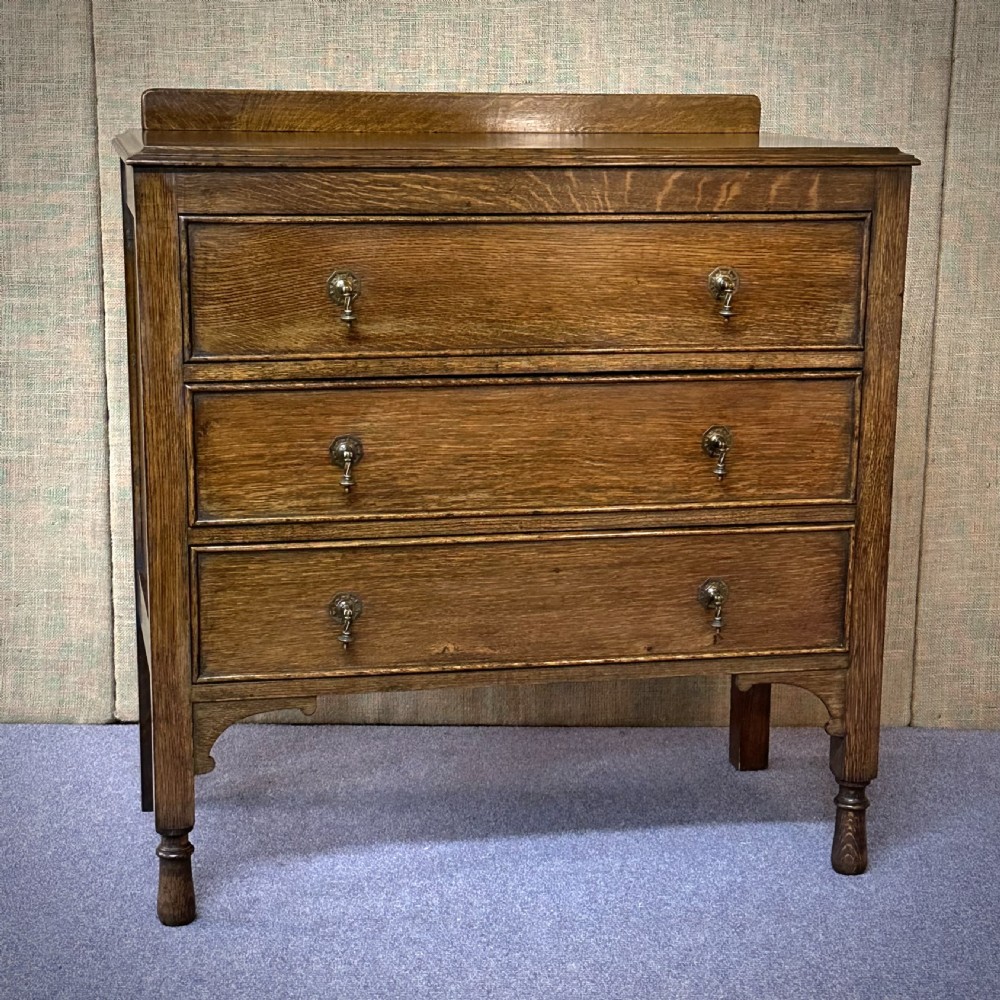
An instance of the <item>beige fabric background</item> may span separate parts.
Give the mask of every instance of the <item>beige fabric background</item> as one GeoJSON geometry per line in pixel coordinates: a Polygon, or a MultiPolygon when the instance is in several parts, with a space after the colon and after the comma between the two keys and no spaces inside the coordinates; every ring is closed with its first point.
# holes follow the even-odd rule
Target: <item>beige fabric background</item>
{"type": "MultiPolygon", "coordinates": [[[[47,347],[35,382],[25,376],[4,396],[13,411],[41,410],[47,417],[12,435],[14,463],[27,481],[15,495],[8,470],[4,513],[28,514],[18,529],[9,598],[17,613],[4,616],[0,718],[56,716],[69,705],[75,718],[97,721],[107,716],[112,662],[117,716],[133,718],[135,697],[126,388],[117,169],[109,139],[137,122],[139,95],[149,86],[552,91],[740,91],[760,94],[767,130],[900,145],[924,160],[915,175],[903,353],[886,670],[885,722],[948,725],[1000,725],[994,653],[998,608],[985,586],[968,593],[972,545],[981,553],[997,536],[994,430],[1000,406],[987,364],[997,351],[982,339],[993,303],[970,267],[986,261],[988,230],[997,228],[995,185],[966,193],[989,153],[974,133],[993,122],[985,45],[978,23],[995,15],[989,0],[958,0],[932,0],[845,5],[841,0],[659,3],[577,0],[483,3],[240,2],[218,3],[93,0],[93,26],[79,0],[8,0],[7,45],[26,54],[3,66],[5,90],[20,107],[4,158],[17,196],[11,206],[19,228],[3,234],[26,316],[3,315],[18,361],[31,362],[40,337],[47,347]],[[60,508],[53,483],[90,498],[106,486],[104,507],[75,506],[71,540],[51,528],[60,508]],[[30,207],[52,193],[72,204],[56,226],[37,230],[30,207]],[[52,430],[69,430],[72,444],[97,442],[101,455],[66,466],[52,430]],[[923,560],[921,539],[932,349],[934,400],[923,560]],[[92,187],[95,147],[100,160],[103,257],[94,252],[96,199],[92,187]],[[941,320],[933,337],[944,186],[944,233],[956,236],[941,263],[941,320]],[[109,557],[114,598],[114,646],[94,595],[107,594],[109,557]],[[36,642],[44,633],[64,643],[86,633],[94,642],[64,655],[36,642]],[[985,435],[955,450],[974,404],[985,435]],[[102,352],[96,290],[103,258],[106,315],[102,352]],[[54,120],[24,112],[41,94],[59,110],[54,120]],[[76,390],[69,415],[59,409],[58,389],[71,381],[76,390]],[[56,350],[69,337],[76,352],[69,370],[56,350]],[[109,421],[102,431],[104,380],[96,367],[104,360],[109,421]],[[63,276],[67,246],[75,247],[72,278],[63,276]],[[955,84],[951,89],[953,28],[957,22],[955,84]]],[[[718,687],[695,679],[643,685],[595,685],[580,709],[591,722],[629,715],[694,724],[721,721],[724,702],[718,687]]],[[[497,703],[489,689],[445,698],[424,694],[341,699],[321,717],[409,721],[433,717],[491,720],[497,703]]],[[[563,699],[560,686],[524,691],[518,719],[551,721],[563,699]]],[[[780,688],[779,722],[819,718],[809,695],[780,688]]]]}
{"type": "Polygon", "coordinates": [[[954,70],[949,111],[937,322],[933,345],[933,376],[917,642],[914,717],[915,724],[972,727],[1000,727],[1000,304],[995,293],[1000,230],[1000,131],[997,126],[997,103],[1000,92],[1000,6],[993,0],[961,0],[956,21],[954,70]]]}
{"type": "Polygon", "coordinates": [[[109,721],[113,712],[113,678],[110,653],[111,609],[106,411],[96,139],[96,104],[88,2],[17,2],[0,4],[0,261],[3,346],[0,369],[0,719],[109,721]]]}

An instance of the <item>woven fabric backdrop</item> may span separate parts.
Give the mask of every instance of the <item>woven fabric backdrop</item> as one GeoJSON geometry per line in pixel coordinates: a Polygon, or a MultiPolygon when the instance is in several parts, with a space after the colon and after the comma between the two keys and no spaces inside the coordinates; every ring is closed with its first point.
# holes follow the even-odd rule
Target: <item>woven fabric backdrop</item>
{"type": "MultiPolygon", "coordinates": [[[[508,2],[491,4],[250,2],[226,5],[95,0],[95,29],[107,287],[107,341],[113,494],[118,709],[125,715],[134,710],[130,560],[126,549],[130,519],[124,470],[128,455],[116,165],[109,139],[136,121],[140,93],[151,86],[546,91],[726,91],[759,93],[767,130],[895,144],[917,153],[926,164],[916,175],[902,401],[892,594],[887,641],[886,719],[899,724],[909,719],[925,417],[952,15],[951,2],[844,4],[841,0],[734,3],[508,2]]],[[[342,698],[319,709],[318,718],[540,720],[564,717],[610,720],[643,714],[649,721],[721,722],[727,704],[720,684],[698,679],[665,682],[564,687],[511,693],[482,689],[342,698]]],[[[810,694],[782,688],[776,717],[788,721],[820,717],[810,694]]]]}
{"type": "Polygon", "coordinates": [[[94,65],[91,55],[90,7],[86,0],[6,0],[0,7],[0,163],[0,266],[3,351],[0,361],[0,688],[0,717],[37,721],[109,721],[113,712],[113,679],[109,641],[112,629],[108,497],[108,455],[102,314],[94,65]]]}
{"type": "MultiPolygon", "coordinates": [[[[951,0],[857,4],[840,0],[660,3],[577,0],[451,4],[241,0],[237,3],[93,0],[92,52],[85,5],[74,0],[14,1],[12,48],[22,50],[17,66],[5,62],[6,83],[26,107],[48,66],[52,91],[66,92],[58,122],[22,117],[11,153],[15,187],[28,194],[13,206],[18,222],[30,229],[30,195],[51,190],[77,201],[60,225],[19,244],[16,275],[26,286],[57,264],[66,245],[89,248],[74,259],[72,339],[86,357],[58,375],[86,387],[87,397],[103,405],[104,381],[96,366],[106,363],[108,468],[85,461],[63,468],[42,423],[19,446],[26,455],[45,456],[33,469],[35,492],[20,546],[45,566],[41,579],[22,572],[11,588],[22,602],[35,602],[21,629],[40,631],[39,617],[62,623],[56,633],[94,635],[93,648],[56,664],[51,648],[20,652],[5,643],[1,712],[11,718],[25,714],[25,691],[57,712],[54,696],[79,705],[79,717],[98,719],[106,708],[112,659],[106,603],[102,618],[93,612],[94,594],[108,594],[108,556],[113,564],[115,692],[118,717],[133,717],[135,700],[127,409],[117,166],[109,139],[137,123],[140,93],[152,86],[535,91],[734,91],[760,94],[766,130],[899,145],[924,160],[915,173],[903,351],[886,663],[885,721],[908,723],[914,689],[922,703],[917,716],[941,724],[1000,721],[996,708],[997,679],[979,653],[961,662],[945,640],[919,661],[928,674],[912,686],[918,577],[921,582],[921,627],[934,627],[949,584],[937,589],[931,574],[952,582],[957,574],[951,548],[932,548],[946,532],[947,510],[962,510],[984,490],[973,476],[940,484],[941,515],[928,508],[929,550],[939,554],[919,567],[932,343],[942,361],[942,328],[932,341],[947,122],[967,100],[969,142],[949,145],[947,193],[976,171],[983,151],[970,142],[975,123],[993,119],[977,106],[976,18],[990,7],[988,0],[960,0],[957,40],[970,71],[965,90],[950,91],[954,7],[951,0]],[[76,588],[64,540],[47,527],[58,506],[44,491],[71,474],[73,491],[108,486],[104,509],[84,509],[72,544],[95,560],[87,586],[76,588]],[[99,343],[93,190],[76,182],[93,181],[95,124],[100,165],[106,319],[104,349],[99,343]],[[22,152],[25,136],[47,148],[58,134],[67,159],[44,159],[52,175],[41,176],[22,152]],[[993,714],[977,715],[962,700],[972,689],[984,700],[994,691],[993,714]],[[68,79],[89,69],[97,86],[74,88],[68,79]],[[959,690],[970,672],[979,680],[959,690]],[[83,609],[71,599],[85,593],[83,609]]],[[[679,681],[547,688],[500,694],[491,690],[350,697],[320,709],[319,718],[413,721],[612,721],[721,722],[725,692],[703,680],[679,681]]],[[[52,350],[67,336],[58,273],[33,296],[23,293],[52,350]]],[[[781,688],[776,717],[783,722],[816,720],[819,712],[807,694],[781,688]]],[[[945,232],[968,212],[984,227],[997,197],[984,187],[981,201],[950,197],[945,232]]],[[[964,379],[981,374],[967,360],[934,377],[936,401],[943,376],[953,394],[970,406],[964,379]]],[[[23,384],[24,407],[54,410],[55,385],[23,384]]],[[[947,337],[981,332],[956,292],[947,337]]],[[[936,421],[932,433],[932,488],[938,451],[947,454],[957,423],[936,421]]],[[[10,325],[20,356],[31,356],[32,327],[20,317],[10,325]]],[[[998,621],[988,614],[962,622],[970,647],[998,621]]],[[[24,510],[10,491],[3,513],[24,510]]],[[[955,273],[975,248],[959,246],[955,273]]],[[[100,439],[101,411],[87,412],[100,439]]]]}
{"type": "Polygon", "coordinates": [[[993,0],[961,0],[956,23],[954,75],[949,109],[937,320],[933,348],[933,372],[917,646],[914,723],[966,727],[1000,727],[1000,303],[995,292],[1000,231],[1000,132],[996,120],[1000,89],[1000,6],[993,0]]]}

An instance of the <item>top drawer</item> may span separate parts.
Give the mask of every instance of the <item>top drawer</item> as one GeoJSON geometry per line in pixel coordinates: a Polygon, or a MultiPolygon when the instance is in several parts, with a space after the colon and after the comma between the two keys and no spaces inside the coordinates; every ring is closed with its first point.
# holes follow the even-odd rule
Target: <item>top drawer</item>
{"type": "Polygon", "coordinates": [[[843,348],[859,344],[867,222],[861,217],[778,219],[715,218],[711,221],[652,218],[427,219],[187,221],[189,357],[200,359],[383,357],[689,350],[726,350],[843,348]],[[343,321],[344,306],[331,300],[328,280],[339,271],[352,274],[361,289],[350,305],[354,320],[343,321]],[[739,276],[729,319],[710,290],[709,276],[720,267],[739,276]]]}

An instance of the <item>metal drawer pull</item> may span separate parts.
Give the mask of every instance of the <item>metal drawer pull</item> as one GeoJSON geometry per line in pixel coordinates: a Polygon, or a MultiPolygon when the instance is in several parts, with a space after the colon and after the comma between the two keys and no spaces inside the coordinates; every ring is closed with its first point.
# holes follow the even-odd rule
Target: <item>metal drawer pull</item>
{"type": "Polygon", "coordinates": [[[327,283],[329,297],[337,305],[342,307],[341,320],[349,325],[357,317],[352,307],[354,302],[361,293],[361,282],[351,271],[338,271],[331,275],[327,283]]]}
{"type": "Polygon", "coordinates": [[[341,633],[338,637],[345,650],[355,637],[352,631],[353,626],[363,613],[363,602],[357,594],[347,592],[336,595],[333,599],[328,608],[330,616],[341,628],[341,633]]]}
{"type": "Polygon", "coordinates": [[[722,579],[709,579],[704,582],[699,589],[698,594],[699,603],[707,610],[713,612],[713,617],[711,624],[713,631],[713,642],[719,642],[723,625],[722,611],[724,603],[727,599],[729,593],[727,584],[722,579]]]}
{"type": "Polygon", "coordinates": [[[733,434],[726,426],[717,425],[709,428],[702,437],[702,448],[705,453],[717,461],[713,471],[721,484],[727,472],[725,464],[727,456],[733,445],[733,434]]]}
{"type": "Polygon", "coordinates": [[[714,299],[722,304],[719,314],[727,321],[735,314],[732,308],[732,300],[739,287],[740,281],[738,273],[730,267],[718,267],[710,273],[708,280],[708,287],[714,299]]]}
{"type": "Polygon", "coordinates": [[[343,470],[343,474],[340,480],[340,484],[347,493],[355,484],[353,473],[354,466],[360,462],[364,454],[363,447],[359,439],[349,435],[338,437],[330,447],[331,462],[343,470]]]}

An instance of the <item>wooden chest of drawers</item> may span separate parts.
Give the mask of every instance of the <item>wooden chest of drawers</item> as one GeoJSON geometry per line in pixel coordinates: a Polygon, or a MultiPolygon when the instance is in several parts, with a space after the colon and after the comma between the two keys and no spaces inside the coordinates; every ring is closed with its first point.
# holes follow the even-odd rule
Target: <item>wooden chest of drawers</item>
{"type": "Polygon", "coordinates": [[[838,794],[832,865],[847,875],[865,870],[865,788],[876,772],[895,400],[910,168],[916,161],[895,149],[760,140],[755,97],[362,94],[151,90],[143,100],[143,129],[120,135],[131,376],[143,807],[155,810],[160,862],[159,919],[175,925],[195,917],[191,864],[195,775],[212,768],[211,745],[228,724],[279,706],[311,710],[318,695],[422,687],[705,674],[731,676],[730,760],[741,769],[765,768],[771,683],[796,683],[827,705],[838,794]]]}

